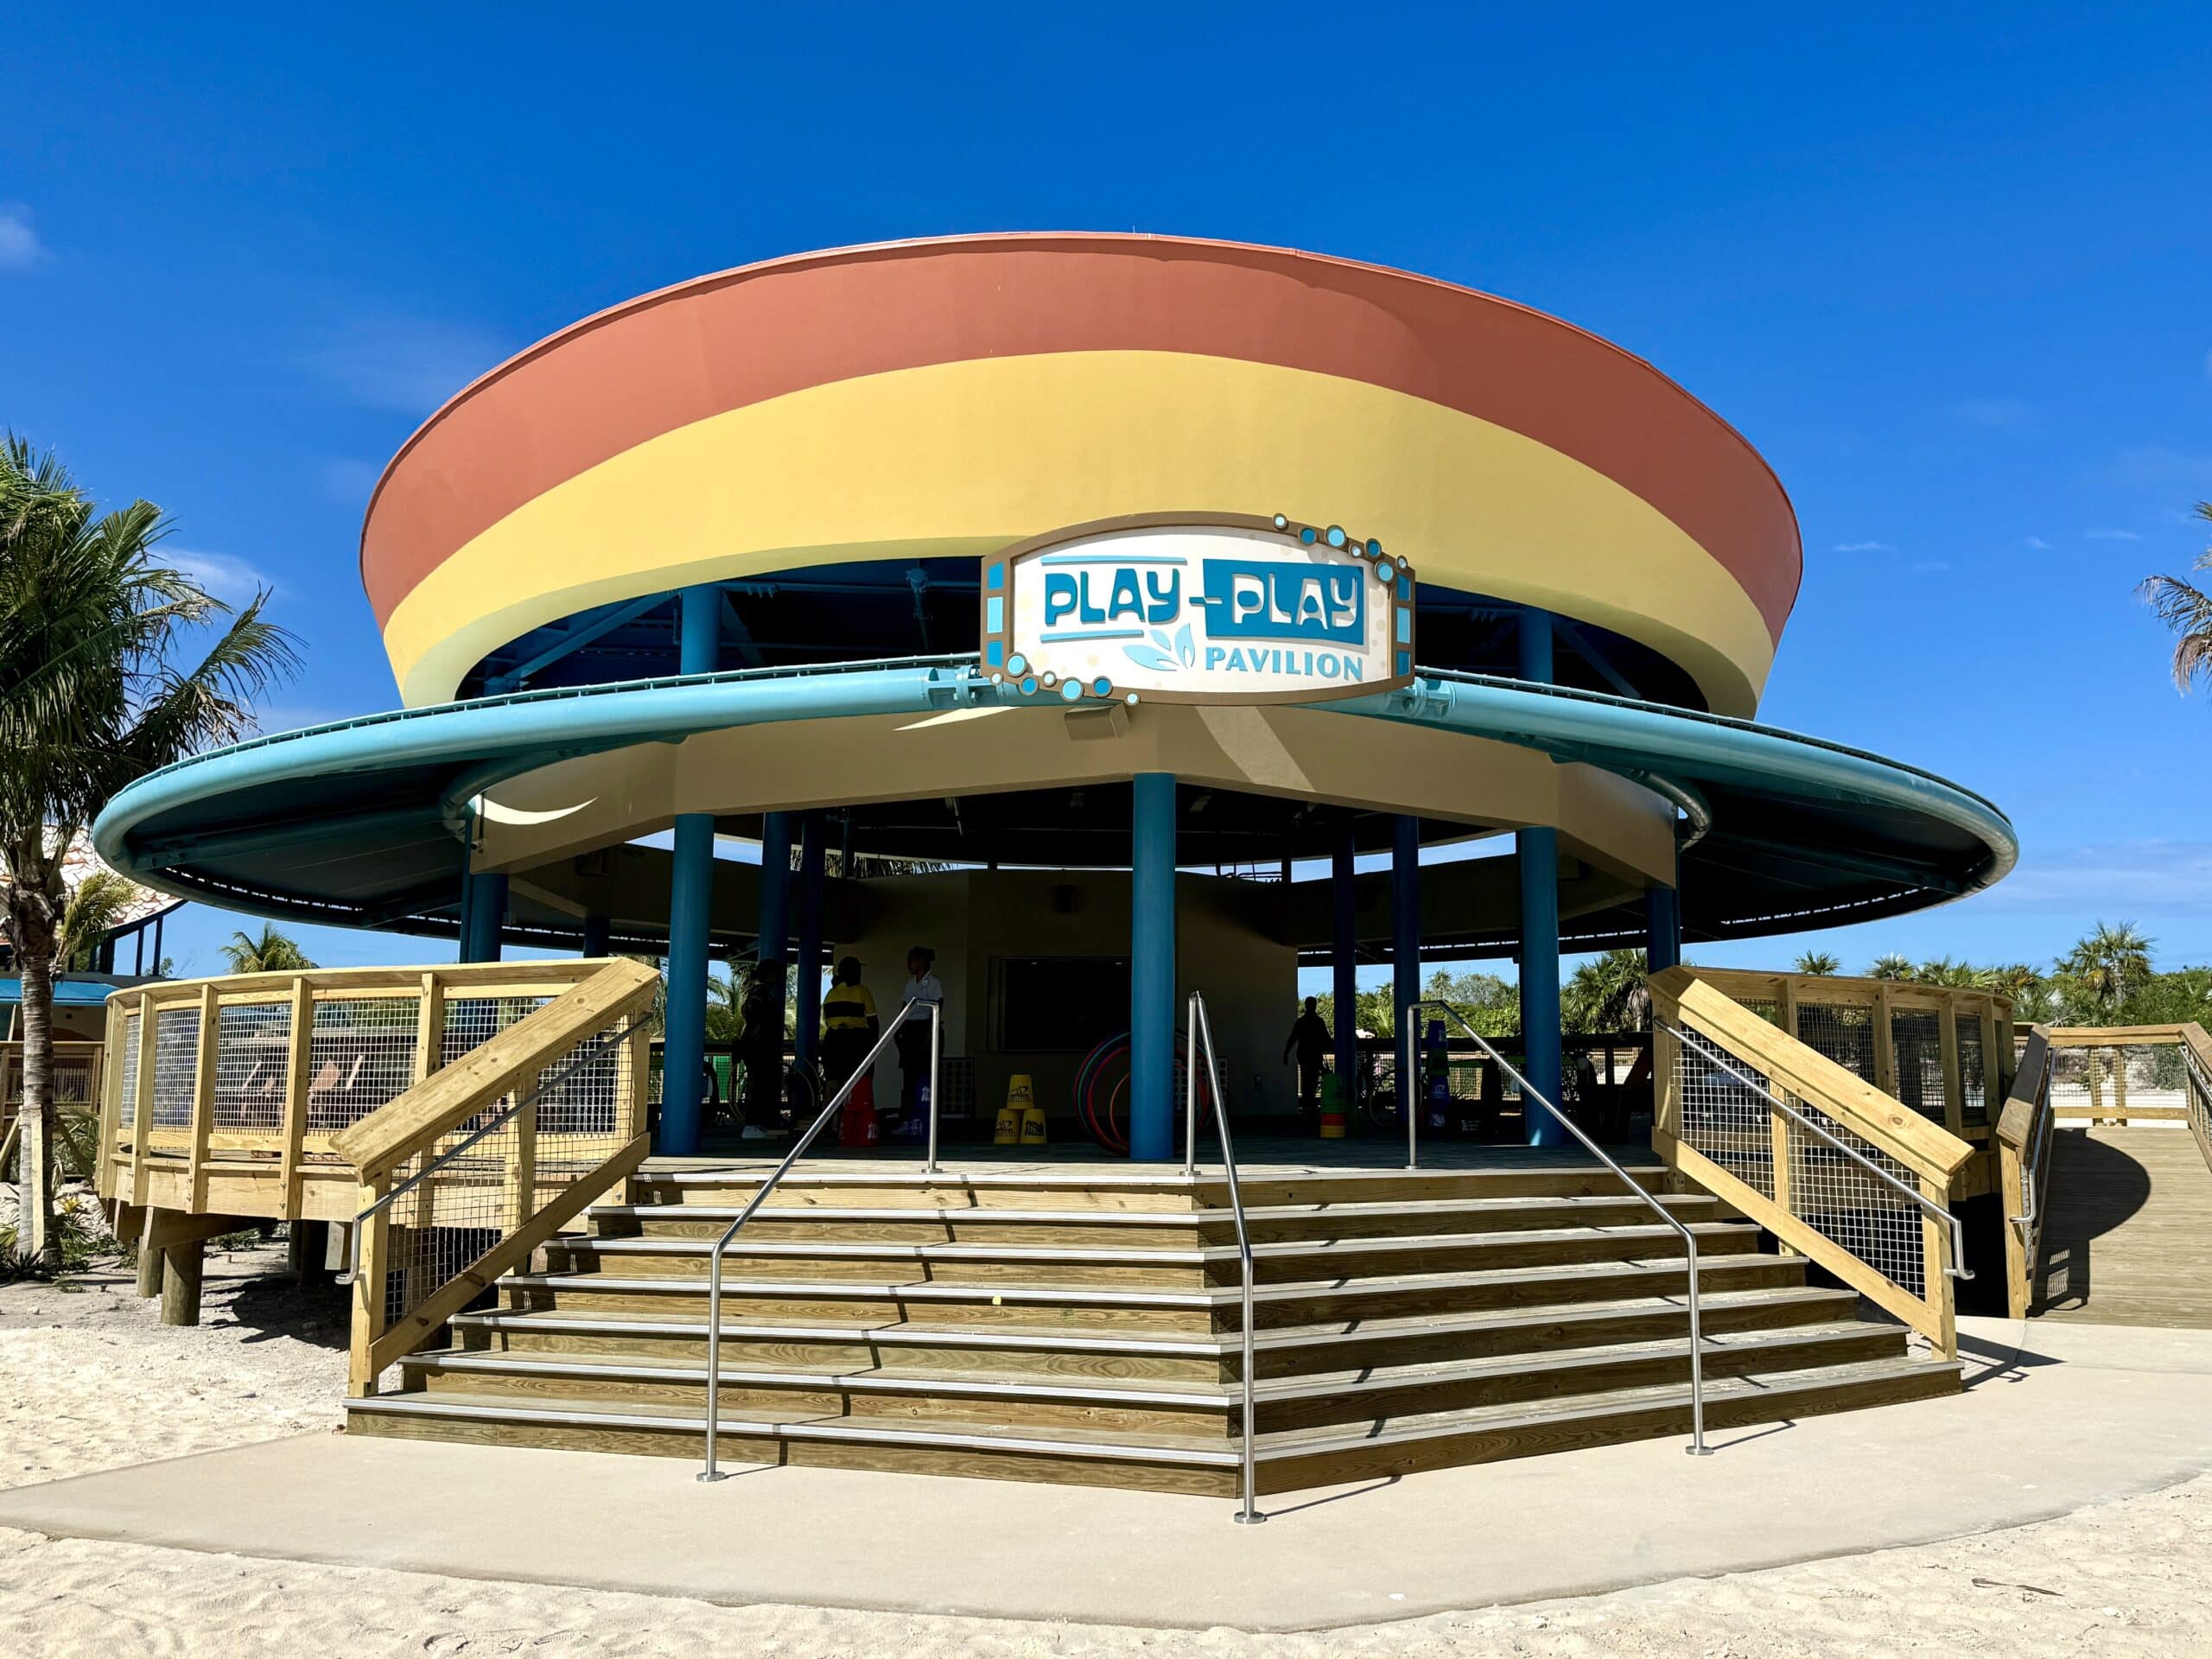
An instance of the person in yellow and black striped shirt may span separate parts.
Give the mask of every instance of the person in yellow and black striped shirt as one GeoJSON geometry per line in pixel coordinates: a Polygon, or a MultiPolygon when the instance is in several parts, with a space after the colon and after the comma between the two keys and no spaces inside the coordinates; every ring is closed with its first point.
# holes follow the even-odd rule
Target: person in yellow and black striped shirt
{"type": "Polygon", "coordinates": [[[876,1006],[869,989],[861,982],[863,964],[855,957],[848,956],[838,962],[835,982],[822,998],[822,1052],[827,1084],[834,1091],[853,1073],[880,1033],[876,1006]]]}

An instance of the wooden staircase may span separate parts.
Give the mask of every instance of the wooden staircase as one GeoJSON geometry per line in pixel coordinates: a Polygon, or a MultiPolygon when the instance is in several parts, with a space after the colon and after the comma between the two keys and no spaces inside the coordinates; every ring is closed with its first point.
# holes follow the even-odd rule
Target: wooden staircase
{"type": "MultiPolygon", "coordinates": [[[[922,1177],[909,1166],[794,1172],[725,1255],[719,1444],[723,1459],[1054,1481],[1234,1496],[1239,1485],[1241,1271],[1225,1188],[1217,1176],[1075,1167],[922,1177]]],[[[1247,1173],[1242,1187],[1254,1249],[1258,1485],[1274,1491],[1688,1431],[1686,1281],[1681,1238],[1600,1167],[1529,1166],[1457,1172],[1247,1173]]],[[[703,1454],[708,1251],[761,1176],[649,1166],[532,1268],[500,1281],[498,1306],[456,1315],[448,1347],[404,1359],[399,1390],[350,1402],[352,1433],[696,1457],[703,1454]]],[[[1656,1164],[1633,1172],[1700,1239],[1709,1430],[1955,1392],[1958,1365],[1909,1353],[1902,1327],[1862,1321],[1853,1293],[1808,1287],[1802,1258],[1763,1252],[1759,1230],[1656,1164]]]]}

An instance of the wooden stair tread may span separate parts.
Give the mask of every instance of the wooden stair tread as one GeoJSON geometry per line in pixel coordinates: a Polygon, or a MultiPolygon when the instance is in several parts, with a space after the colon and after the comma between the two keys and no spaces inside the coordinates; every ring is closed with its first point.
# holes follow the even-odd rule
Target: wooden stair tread
{"type": "MultiPolygon", "coordinates": [[[[983,1281],[969,1283],[943,1279],[885,1281],[734,1279],[724,1276],[723,1294],[798,1300],[890,1299],[953,1302],[982,1300],[1029,1305],[1207,1309],[1239,1306],[1242,1292],[1236,1287],[1169,1290],[983,1281]]],[[[1368,1277],[1352,1281],[1313,1281],[1265,1284],[1254,1287],[1255,1303],[1275,1304],[1306,1299],[1529,1283],[1682,1270],[1681,1256],[1636,1257],[1506,1268],[1473,1268],[1368,1277]]],[[[616,1277],[604,1274],[511,1274],[503,1284],[527,1290],[705,1295],[708,1275],[616,1277]]],[[[1700,1275],[1772,1269],[1782,1258],[1747,1251],[1700,1260],[1700,1275]]]]}
{"type": "MultiPolygon", "coordinates": [[[[768,1342],[781,1340],[868,1341],[922,1345],[938,1343],[1212,1356],[1237,1350],[1239,1336],[1166,1332],[1137,1336],[1116,1327],[1068,1324],[964,1323],[956,1319],[740,1320],[724,1319],[724,1340],[768,1342]]],[[[1255,1333],[1255,1348],[1266,1351],[1349,1340],[1508,1331],[1687,1311],[1683,1297],[1666,1295],[1372,1319],[1330,1320],[1265,1328],[1255,1333]]],[[[536,1328],[582,1334],[706,1337],[706,1320],[650,1319],[630,1313],[501,1309],[459,1313],[452,1324],[497,1332],[536,1328]]],[[[1858,1305],[1854,1292],[1807,1287],[1707,1291],[1700,1303],[1709,1312],[1774,1305],[1848,1312],[1858,1305]]]]}
{"type": "MultiPolygon", "coordinates": [[[[1221,1467],[1234,1466],[1241,1455],[1237,1442],[1216,1436],[1057,1427],[1047,1435],[982,1421],[900,1419],[753,1409],[717,1414],[717,1433],[779,1440],[818,1440],[1221,1467]]],[[[1497,1433],[1688,1407],[1691,1392],[1686,1382],[1580,1394],[1559,1401],[1513,1403],[1376,1419],[1366,1423],[1262,1433],[1256,1440],[1254,1456],[1261,1463],[1347,1452],[1371,1453],[1395,1446],[1477,1433],[1497,1433]]],[[[704,1435],[704,1410],[616,1401],[565,1403],[535,1395],[474,1395],[458,1397],[410,1393],[350,1401],[349,1414],[505,1421],[704,1435]]],[[[1794,1401],[1837,1389],[1898,1382],[1923,1383],[1932,1391],[1957,1378],[1957,1362],[1907,1358],[1797,1370],[1753,1378],[1713,1377],[1704,1387],[1707,1404],[1746,1400],[1771,1404],[1784,1416],[1794,1401]]]]}
{"type": "MultiPolygon", "coordinates": [[[[840,1369],[748,1361],[721,1367],[723,1387],[758,1386],[916,1394],[971,1394],[1104,1402],[1216,1405],[1227,1408],[1243,1399],[1239,1385],[1116,1377],[1066,1379],[976,1370],[916,1370],[891,1366],[840,1369]]],[[[1370,1367],[1262,1380],[1254,1390],[1260,1402],[1284,1401],[1547,1371],[1560,1371],[1687,1355],[1686,1339],[1669,1337],[1519,1354],[1370,1367]]],[[[626,1354],[563,1355],[556,1352],[498,1352],[449,1348],[411,1356],[405,1363],[487,1375],[516,1374],[645,1380],[704,1385],[706,1365],[626,1354]]],[[[1707,1353],[1754,1354],[1761,1349],[1850,1343],[1903,1331],[1859,1321],[1836,1322],[1707,1334],[1707,1353]]]]}
{"type": "MultiPolygon", "coordinates": [[[[1054,1245],[1009,1245],[950,1242],[904,1243],[885,1240],[748,1240],[740,1234],[724,1255],[810,1259],[943,1262],[1014,1262],[1095,1266],[1212,1265],[1242,1260],[1236,1246],[1103,1248],[1054,1245]]],[[[1561,1228],[1264,1242],[1251,1247],[1255,1262],[1433,1249],[1506,1249],[1593,1240],[1659,1240],[1679,1236],[1662,1222],[1619,1225],[1588,1224],[1561,1228]]],[[[572,1254],[710,1256],[716,1241],[702,1238],[650,1236],[563,1240],[556,1247],[572,1254]]],[[[1737,1221],[1694,1221],[1685,1224],[1699,1238],[1736,1238],[1756,1233],[1751,1223],[1737,1221]]]]}
{"type": "MultiPolygon", "coordinates": [[[[754,1220],[935,1224],[946,1220],[997,1224],[1143,1227],[1232,1224],[1234,1212],[1225,1205],[1176,1211],[897,1205],[833,1206],[769,1202],[754,1213],[754,1220]]],[[[1561,1208],[1605,1206],[1639,1202],[1625,1190],[1618,1193],[1412,1200],[1359,1200],[1246,1206],[1247,1222],[1432,1216],[1470,1213],[1505,1215],[1561,1208]]],[[[653,1220],[728,1221],[741,1214],[743,1205],[698,1204],[622,1204],[592,1206],[589,1217],[653,1220]]],[[[1654,1193],[1668,1209],[1720,1208],[1720,1201],[1708,1193],[1654,1193]]]]}
{"type": "MultiPolygon", "coordinates": [[[[1103,1161],[1096,1164],[1026,1166],[928,1174],[917,1165],[905,1163],[868,1168],[811,1168],[786,1178],[794,1186],[887,1186],[903,1189],[1113,1188],[1181,1191],[1227,1185],[1220,1166],[1202,1161],[1192,1176],[1178,1167],[1141,1169],[1103,1161]]],[[[1339,1168],[1255,1168],[1243,1171],[1243,1185],[1323,1179],[1408,1183],[1456,1179],[1473,1185],[1524,1179],[1610,1173],[1597,1160],[1561,1156],[1558,1163],[1547,1166],[1406,1169],[1395,1166],[1339,1168]]],[[[773,1173],[773,1164],[671,1170],[649,1160],[638,1174],[642,1183],[679,1186],[758,1185],[773,1173]]],[[[1624,1163],[1620,1166],[1639,1181],[1665,1181],[1673,1173],[1656,1159],[1648,1163],[1624,1163]]]]}
{"type": "MultiPolygon", "coordinates": [[[[1367,1423],[1263,1433],[1256,1438],[1255,1456],[1262,1459],[1328,1452],[1370,1450],[1385,1445],[1477,1432],[1514,1429],[1689,1403],[1691,1390],[1686,1382],[1582,1394],[1555,1401],[1514,1403],[1373,1420],[1367,1423]]],[[[1910,1357],[1818,1367],[1745,1377],[1707,1377],[1703,1386],[1707,1403],[1751,1398],[1786,1405],[1791,1397],[1824,1389],[1889,1381],[1922,1381],[1933,1388],[1960,1375],[1959,1362],[1910,1357]]]]}
{"type": "MultiPolygon", "coordinates": [[[[974,1340],[997,1347],[1042,1347],[1052,1344],[1166,1354],[1224,1354],[1239,1344],[1240,1337],[1165,1333],[1135,1337],[1111,1325],[975,1325],[951,1319],[855,1319],[849,1321],[725,1318],[721,1326],[723,1340],[791,1338],[935,1343],[938,1340],[974,1340]]],[[[1415,1336],[1529,1327],[1687,1310],[1682,1297],[1671,1294],[1573,1303],[1546,1303],[1450,1314],[1408,1314],[1401,1319],[1331,1319],[1305,1325],[1270,1325],[1255,1334],[1255,1346],[1267,1351],[1307,1343],[1338,1343],[1362,1336],[1415,1336]]],[[[501,1307],[454,1316],[454,1325],[476,1325],[487,1330],[569,1330],[639,1336],[707,1336],[704,1319],[652,1319],[645,1314],[594,1314],[588,1310],[557,1312],[539,1307],[501,1307]]],[[[1801,1305],[1804,1307],[1857,1307],[1857,1293],[1803,1285],[1760,1285],[1751,1289],[1715,1289],[1701,1296],[1702,1306],[1713,1311],[1770,1305],[1801,1305]]]]}

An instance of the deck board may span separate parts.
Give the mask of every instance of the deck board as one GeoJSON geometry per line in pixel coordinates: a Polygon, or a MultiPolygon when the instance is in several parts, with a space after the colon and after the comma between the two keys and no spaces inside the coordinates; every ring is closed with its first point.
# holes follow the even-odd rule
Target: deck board
{"type": "Polygon", "coordinates": [[[2212,1175],[2194,1137],[2185,1130],[2153,1128],[2061,1128],[2055,1130],[2046,1219],[2031,1310],[2038,1317],[2110,1324],[2212,1330],[2212,1175]]]}

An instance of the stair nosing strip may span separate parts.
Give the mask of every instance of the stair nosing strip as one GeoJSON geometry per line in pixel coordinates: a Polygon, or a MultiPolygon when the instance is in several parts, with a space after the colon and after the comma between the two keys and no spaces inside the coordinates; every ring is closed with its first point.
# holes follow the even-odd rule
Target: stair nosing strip
{"type": "MultiPolygon", "coordinates": [[[[1233,1444],[1220,1451],[1126,1442],[1065,1441],[1041,1438],[1019,1438],[803,1422],[782,1423],[717,1416],[715,1429],[716,1435],[747,1434],[772,1439],[913,1446],[946,1449],[1235,1467],[1240,1456],[1233,1444]]],[[[570,1427],[684,1433],[704,1436],[704,1418],[539,1408],[505,1403],[456,1406],[416,1395],[373,1395],[347,1401],[348,1414],[446,1417],[466,1421],[506,1420],[570,1427]]]]}

